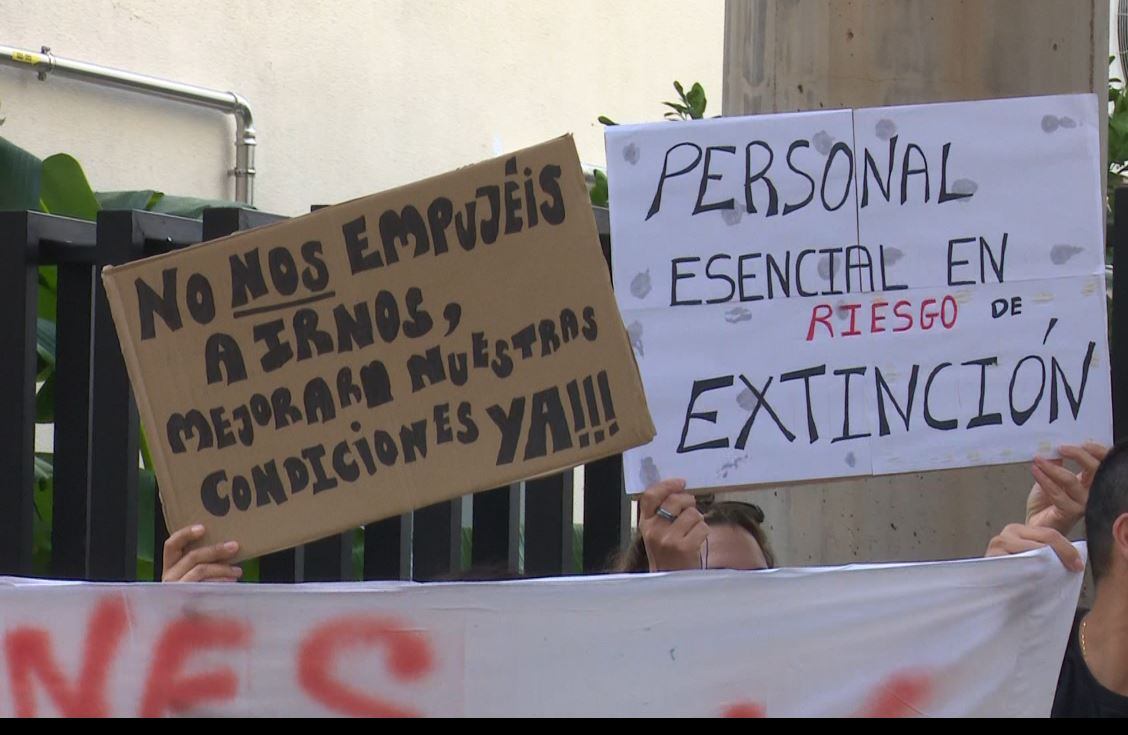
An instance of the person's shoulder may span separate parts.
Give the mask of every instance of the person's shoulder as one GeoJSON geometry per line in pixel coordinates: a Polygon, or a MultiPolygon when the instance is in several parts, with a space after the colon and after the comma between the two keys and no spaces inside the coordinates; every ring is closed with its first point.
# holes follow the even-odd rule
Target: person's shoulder
{"type": "Polygon", "coordinates": [[[1075,613],[1060,671],[1051,713],[1051,717],[1065,717],[1081,715],[1077,708],[1081,701],[1084,684],[1083,680],[1087,672],[1080,650],[1079,641],[1079,627],[1088,610],[1080,607],[1075,613]]]}
{"type": "Polygon", "coordinates": [[[1085,662],[1080,637],[1080,627],[1089,610],[1080,608],[1076,613],[1063,661],[1051,713],[1051,717],[1128,717],[1128,698],[1105,688],[1093,675],[1085,662]]]}

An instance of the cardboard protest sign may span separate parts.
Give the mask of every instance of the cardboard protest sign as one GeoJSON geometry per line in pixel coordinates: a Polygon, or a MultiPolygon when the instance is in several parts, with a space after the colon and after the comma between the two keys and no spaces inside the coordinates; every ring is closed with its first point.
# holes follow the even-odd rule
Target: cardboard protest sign
{"type": "Polygon", "coordinates": [[[1048,716],[1083,576],[1067,571],[1047,547],[1019,557],[911,564],[575,578],[497,583],[427,584],[177,585],[54,583],[0,577],[0,716],[325,716],[329,715],[536,716],[1048,716]]]}
{"type": "Polygon", "coordinates": [[[1112,441],[1104,275],[1104,226],[1096,98],[1092,94],[858,110],[827,111],[608,128],[607,139],[616,292],[659,431],[653,443],[625,454],[627,492],[639,492],[660,477],[683,476],[696,488],[913,471],[1022,461],[1065,442],[1112,441]]]}
{"type": "Polygon", "coordinates": [[[210,540],[237,539],[242,557],[258,555],[453,497],[582,463],[644,442],[654,435],[638,376],[613,296],[572,139],[562,138],[518,153],[253,231],[104,271],[103,277],[143,422],[149,436],[169,528],[204,522],[210,540]]]}

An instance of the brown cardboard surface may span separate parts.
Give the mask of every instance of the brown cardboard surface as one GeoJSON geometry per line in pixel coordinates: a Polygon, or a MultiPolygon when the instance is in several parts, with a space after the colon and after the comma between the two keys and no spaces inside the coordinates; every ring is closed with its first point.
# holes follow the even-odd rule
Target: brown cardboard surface
{"type": "Polygon", "coordinates": [[[406,186],[324,209],[285,222],[106,270],[103,279],[150,445],[170,530],[203,522],[207,541],[238,540],[241,558],[257,556],[447,499],[590,461],[649,441],[654,432],[624,327],[616,306],[572,139],[563,138],[406,186]]]}

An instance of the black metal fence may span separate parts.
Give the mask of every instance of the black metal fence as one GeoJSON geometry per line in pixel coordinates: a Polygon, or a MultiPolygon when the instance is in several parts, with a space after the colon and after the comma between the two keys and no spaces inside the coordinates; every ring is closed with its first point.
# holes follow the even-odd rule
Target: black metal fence
{"type": "MultiPolygon", "coordinates": [[[[153,576],[159,578],[162,546],[167,534],[158,498],[151,508],[139,490],[139,423],[121,352],[99,274],[101,268],[151,256],[282,219],[276,215],[235,208],[207,210],[200,220],[139,211],[103,211],[95,223],[33,212],[0,212],[0,431],[0,465],[6,472],[0,491],[0,574],[31,575],[37,571],[54,577],[108,581],[138,579],[139,528],[152,528],[152,562],[153,576]],[[35,445],[38,338],[40,265],[57,267],[53,400],[53,475],[50,519],[36,517],[36,461],[35,445]],[[50,524],[50,555],[46,561],[34,559],[33,527],[50,524]],[[151,524],[139,515],[152,512],[151,524]]],[[[629,532],[629,505],[622,491],[621,456],[587,464],[581,473],[571,471],[473,495],[468,544],[464,544],[464,498],[364,526],[362,547],[358,532],[346,533],[258,559],[258,579],[274,582],[362,579],[433,579],[454,576],[467,567],[506,569],[539,576],[602,570],[610,557],[621,548],[629,532]],[[573,498],[583,492],[583,520],[573,518],[573,498]],[[580,564],[574,562],[575,543],[583,544],[580,564]]],[[[605,256],[610,253],[606,210],[596,210],[605,256]]]]}
{"type": "MultiPolygon", "coordinates": [[[[99,275],[100,268],[165,252],[279,220],[280,216],[242,209],[212,209],[196,220],[140,211],[105,211],[92,223],[33,212],[0,212],[0,463],[6,480],[0,488],[0,574],[30,575],[35,572],[33,529],[37,522],[35,445],[39,266],[57,266],[52,499],[50,525],[50,557],[37,570],[62,579],[137,580],[139,528],[152,528],[153,576],[159,577],[161,548],[167,533],[158,499],[151,508],[139,501],[139,423],[118,342],[99,275]],[[153,513],[151,523],[139,523],[142,510],[153,513]]],[[[468,545],[463,521],[465,497],[364,526],[362,543],[354,531],[258,559],[258,579],[273,582],[363,579],[433,579],[454,576],[467,567],[518,570],[538,576],[601,571],[629,534],[629,505],[622,491],[621,456],[587,464],[581,473],[572,471],[474,494],[468,545]],[[583,493],[583,519],[573,519],[573,497],[583,493]],[[579,563],[574,562],[575,543],[583,544],[579,563]]],[[[1110,331],[1115,436],[1118,441],[1128,436],[1128,192],[1123,188],[1115,193],[1115,225],[1108,232],[1114,263],[1110,331]]],[[[606,210],[595,210],[605,256],[611,260],[606,210]]]]}

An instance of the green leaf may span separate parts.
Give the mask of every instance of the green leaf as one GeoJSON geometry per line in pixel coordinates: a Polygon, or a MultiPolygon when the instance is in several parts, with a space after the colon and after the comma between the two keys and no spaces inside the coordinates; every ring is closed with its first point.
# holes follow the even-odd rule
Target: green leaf
{"type": "Polygon", "coordinates": [[[138,501],[137,574],[140,581],[154,580],[154,556],[155,530],[154,526],[157,490],[155,475],[150,470],[140,469],[138,477],[138,501]]]}
{"type": "Polygon", "coordinates": [[[1110,144],[1109,152],[1110,166],[1110,170],[1118,172],[1122,171],[1124,167],[1124,162],[1128,157],[1128,141],[1122,140],[1114,145],[1110,144]]]}
{"type": "Polygon", "coordinates": [[[46,287],[54,295],[57,291],[58,276],[57,275],[57,268],[53,266],[40,267],[38,274],[38,280],[40,285],[46,287]]]}
{"type": "Polygon", "coordinates": [[[140,190],[138,191],[127,191],[95,192],[95,196],[102,210],[151,210],[164,196],[163,192],[151,190],[140,190]]]}
{"type": "Polygon", "coordinates": [[[57,266],[40,266],[38,270],[38,292],[37,296],[38,316],[49,321],[54,322],[56,318],[57,304],[57,266]]]}
{"type": "Polygon", "coordinates": [[[595,169],[593,173],[594,183],[590,193],[590,200],[593,205],[607,207],[609,194],[608,189],[608,182],[606,174],[599,169],[595,169]]]}
{"type": "Polygon", "coordinates": [[[0,210],[39,210],[42,161],[28,152],[0,137],[0,183],[0,210]]]}
{"type": "Polygon", "coordinates": [[[36,397],[36,423],[47,424],[52,423],[54,419],[54,409],[55,399],[54,395],[56,378],[56,373],[54,368],[50,368],[48,372],[45,380],[37,392],[36,397]]]}
{"type": "Polygon", "coordinates": [[[619,124],[606,116],[600,115],[597,119],[597,121],[606,126],[615,126],[619,124]]]}
{"type": "Polygon", "coordinates": [[[241,578],[242,582],[256,582],[260,581],[260,565],[259,558],[255,558],[246,561],[241,564],[243,570],[243,574],[241,578]]]}
{"type": "Polygon", "coordinates": [[[99,204],[79,163],[69,154],[56,154],[43,160],[40,198],[46,211],[55,214],[87,220],[94,220],[99,210],[99,204]]]}
{"type": "Polygon", "coordinates": [[[352,563],[353,581],[363,581],[364,547],[364,532],[363,528],[358,528],[353,531],[352,549],[352,563]]]}
{"type": "Polygon", "coordinates": [[[686,96],[691,112],[691,116],[695,119],[702,119],[706,108],[707,102],[704,90],[700,83],[694,83],[690,90],[686,96]]]}
{"type": "Polygon", "coordinates": [[[137,558],[137,581],[160,581],[159,577],[156,575],[154,561],[151,557],[144,557],[139,552],[137,558]]]}
{"type": "Polygon", "coordinates": [[[682,85],[679,81],[675,80],[673,83],[673,85],[680,97],[684,98],[685,94],[684,89],[682,85]]]}
{"type": "Polygon", "coordinates": [[[233,201],[164,195],[153,206],[150,211],[159,212],[183,217],[194,218],[200,217],[204,209],[221,207],[222,208],[237,207],[253,209],[247,205],[233,201]]]}
{"type": "Polygon", "coordinates": [[[56,326],[54,322],[40,317],[37,321],[37,350],[40,357],[48,364],[53,366],[55,363],[57,347],[57,341],[56,326]]]}
{"type": "Polygon", "coordinates": [[[37,482],[53,482],[53,455],[48,453],[36,453],[34,459],[34,469],[35,477],[37,482]]]}
{"type": "Polygon", "coordinates": [[[35,511],[33,519],[33,572],[39,576],[47,576],[50,571],[51,549],[51,534],[53,518],[53,455],[37,453],[34,458],[34,466],[36,482],[33,500],[35,511]]]}
{"type": "Polygon", "coordinates": [[[671,102],[663,102],[662,104],[669,107],[677,113],[680,117],[684,118],[691,110],[686,106],[671,102]]]}
{"type": "Polygon", "coordinates": [[[139,449],[142,461],[142,467],[148,470],[154,470],[154,465],[146,434],[143,427],[139,430],[139,449]]]}
{"type": "Polygon", "coordinates": [[[57,342],[55,322],[41,317],[37,321],[37,380],[45,380],[54,368],[56,358],[57,342]]]}

